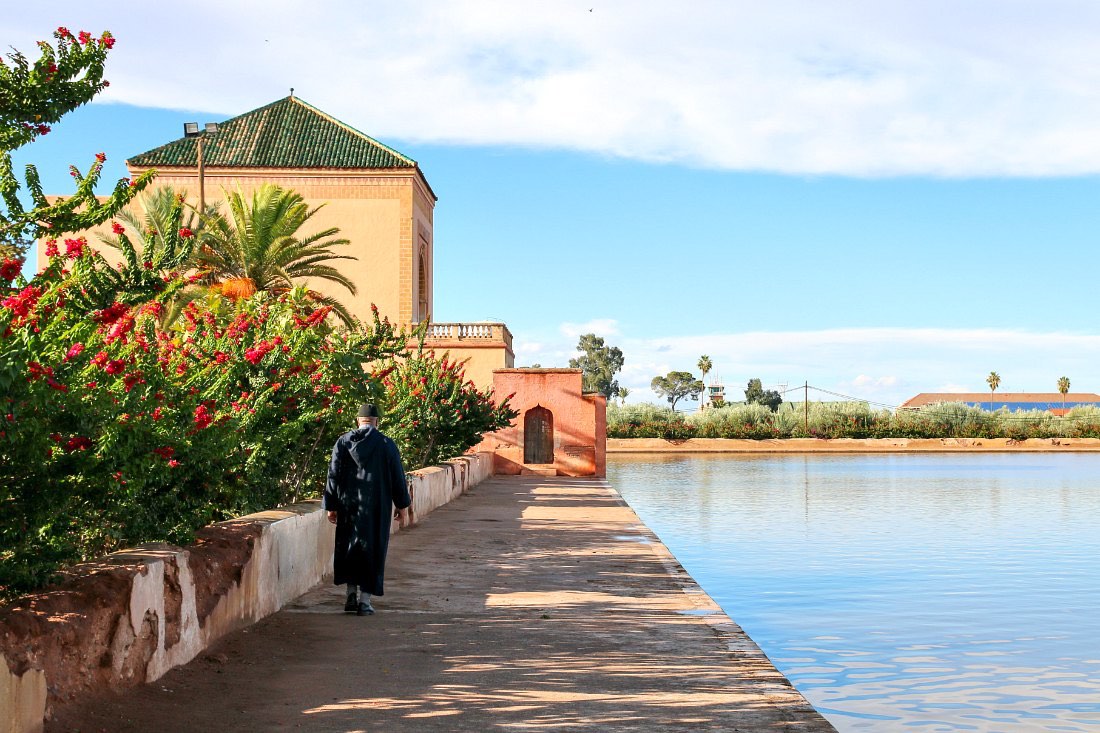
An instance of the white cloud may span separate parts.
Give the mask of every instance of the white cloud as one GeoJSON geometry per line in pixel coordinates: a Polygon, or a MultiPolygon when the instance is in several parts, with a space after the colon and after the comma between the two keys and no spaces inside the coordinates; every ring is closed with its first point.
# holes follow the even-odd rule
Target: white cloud
{"type": "Polygon", "coordinates": [[[381,139],[565,148],[652,161],[671,161],[709,167],[805,174],[1062,175],[1100,172],[1100,138],[1094,131],[1100,112],[1100,6],[1089,0],[1049,0],[1041,4],[943,0],[860,2],[697,0],[689,4],[630,0],[538,2],[505,0],[363,4],[334,0],[305,13],[299,3],[271,0],[259,14],[255,4],[195,0],[182,15],[178,7],[159,3],[89,4],[63,0],[27,5],[0,18],[4,42],[28,51],[63,18],[72,28],[111,29],[119,40],[109,66],[110,88],[104,99],[149,106],[207,110],[212,116],[237,114],[285,95],[291,85],[306,100],[381,139]],[[164,56],[165,37],[186,38],[187,53],[164,56]]]}
{"type": "Polygon", "coordinates": [[[619,334],[617,320],[606,318],[604,319],[596,319],[581,323],[574,323],[566,322],[561,324],[559,329],[562,334],[568,337],[575,339],[579,338],[582,334],[592,333],[605,338],[619,334]]]}

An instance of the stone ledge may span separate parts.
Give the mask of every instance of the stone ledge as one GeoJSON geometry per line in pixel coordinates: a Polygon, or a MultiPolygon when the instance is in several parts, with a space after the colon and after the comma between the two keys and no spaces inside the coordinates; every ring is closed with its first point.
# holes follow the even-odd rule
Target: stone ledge
{"type": "Polygon", "coordinates": [[[802,438],[753,440],[749,439],[696,438],[681,440],[669,440],[657,438],[641,438],[627,439],[607,438],[607,450],[608,454],[645,453],[891,453],[914,452],[1077,452],[1100,451],[1100,438],[1052,438],[1017,440],[1002,438],[959,438],[925,439],[903,438],[860,439],[845,438],[831,439],[802,438]]]}
{"type": "MultiPolygon", "coordinates": [[[[69,570],[65,582],[0,607],[0,650],[6,663],[0,667],[0,733],[24,733],[39,731],[53,701],[65,701],[107,689],[119,689],[153,681],[175,666],[188,663],[224,635],[251,624],[280,609],[331,574],[334,530],[325,520],[319,501],[315,500],[254,514],[201,529],[194,544],[182,549],[157,542],[122,551],[69,570]]],[[[490,475],[493,457],[479,452],[410,474],[410,490],[413,496],[413,522],[464,493],[490,475]]]]}

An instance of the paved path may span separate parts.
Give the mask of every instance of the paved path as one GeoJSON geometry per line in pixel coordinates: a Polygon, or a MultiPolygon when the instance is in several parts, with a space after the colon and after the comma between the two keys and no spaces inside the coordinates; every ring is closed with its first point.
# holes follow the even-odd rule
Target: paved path
{"type": "Polygon", "coordinates": [[[603,481],[537,477],[492,479],[392,539],[385,598],[375,599],[375,617],[342,615],[342,588],[319,586],[282,612],[226,639],[194,662],[125,695],[60,709],[46,731],[362,731],[617,730],[832,731],[832,727],[793,689],[749,639],[699,589],[625,503],[603,481]]]}

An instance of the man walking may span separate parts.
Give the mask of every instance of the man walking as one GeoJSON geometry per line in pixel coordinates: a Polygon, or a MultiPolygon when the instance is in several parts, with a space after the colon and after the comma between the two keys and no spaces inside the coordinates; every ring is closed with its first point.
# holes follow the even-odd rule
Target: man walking
{"type": "Polygon", "coordinates": [[[411,501],[399,452],[395,442],[378,430],[379,412],[374,404],[363,404],[357,414],[358,428],[341,435],[333,448],[323,502],[329,521],[336,525],[334,557],[334,581],[336,585],[347,584],[347,598],[344,611],[362,616],[375,613],[370,601],[370,595],[383,595],[384,568],[392,520],[395,516],[406,522],[411,501]]]}

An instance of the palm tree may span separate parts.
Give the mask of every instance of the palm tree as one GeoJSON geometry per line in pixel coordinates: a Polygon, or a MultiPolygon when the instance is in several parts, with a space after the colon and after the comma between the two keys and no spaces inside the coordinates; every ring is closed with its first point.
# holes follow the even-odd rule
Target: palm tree
{"type": "Polygon", "coordinates": [[[1066,412],[1065,403],[1066,405],[1066,396],[1070,388],[1070,381],[1068,377],[1064,376],[1058,379],[1057,383],[1058,391],[1061,393],[1063,401],[1063,411],[1062,415],[1065,416],[1066,412]]]}
{"type": "MultiPolygon", "coordinates": [[[[697,364],[698,369],[702,372],[701,381],[705,384],[705,376],[713,369],[713,365],[709,356],[707,355],[702,355],[697,364]]],[[[704,388],[704,395],[705,393],[705,386],[704,388]]]]}
{"type": "Polygon", "coordinates": [[[991,394],[990,411],[993,412],[993,394],[999,386],[1001,382],[1001,378],[995,371],[991,371],[986,380],[987,384],[990,386],[991,394]]]}
{"type": "MultiPolygon", "coordinates": [[[[299,232],[321,207],[310,208],[299,193],[270,184],[264,184],[254,191],[249,201],[240,190],[225,193],[230,215],[203,216],[206,227],[197,256],[199,268],[208,272],[210,280],[221,283],[223,294],[245,296],[257,291],[285,293],[305,279],[318,279],[338,283],[354,295],[357,291],[352,281],[329,263],[338,259],[358,259],[350,255],[336,254],[334,248],[349,244],[349,240],[336,237],[340,230],[335,227],[304,236],[299,232]]],[[[344,305],[334,298],[307,290],[312,300],[329,307],[347,324],[354,320],[344,305]]]]}
{"type": "MultiPolygon", "coordinates": [[[[169,250],[178,245],[180,233],[186,230],[200,237],[202,233],[202,221],[193,210],[189,211],[182,194],[169,186],[162,186],[143,194],[138,200],[139,207],[130,206],[118,213],[112,235],[99,234],[99,240],[105,244],[119,250],[125,259],[132,255],[149,264],[161,262],[169,250]],[[120,236],[128,231],[128,245],[120,236]],[[133,247],[132,242],[142,242],[141,248],[133,247]],[[127,253],[127,247],[133,248],[133,253],[127,253]]],[[[176,321],[188,303],[202,296],[205,289],[200,286],[189,286],[181,289],[168,301],[158,320],[161,327],[166,328],[176,321]]],[[[178,265],[182,270],[190,270],[196,265],[196,259],[193,252],[187,261],[178,265]]]]}
{"type": "Polygon", "coordinates": [[[630,393],[629,389],[625,387],[620,387],[618,390],[618,394],[621,400],[620,405],[623,406],[625,405],[625,401],[627,397],[630,393]]]}

